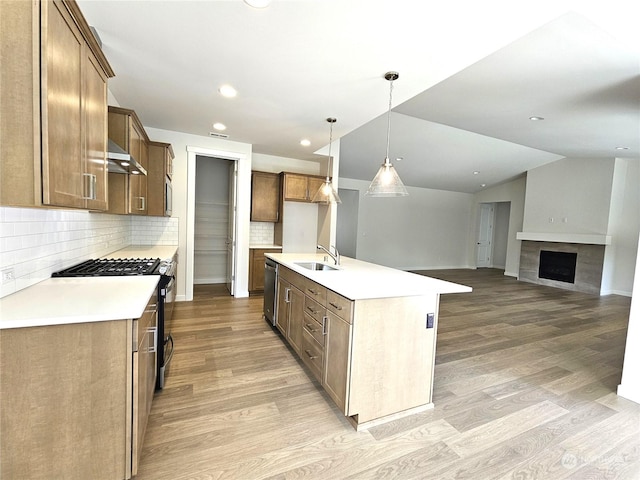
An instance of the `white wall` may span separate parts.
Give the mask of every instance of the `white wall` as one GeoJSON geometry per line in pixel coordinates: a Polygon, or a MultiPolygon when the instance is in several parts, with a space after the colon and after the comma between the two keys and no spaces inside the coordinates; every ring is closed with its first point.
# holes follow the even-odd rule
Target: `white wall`
{"type": "MultiPolygon", "coordinates": [[[[477,220],[477,212],[480,203],[503,202],[510,202],[508,235],[505,262],[505,275],[517,277],[519,269],[520,253],[521,241],[516,239],[516,233],[522,231],[525,201],[526,179],[523,177],[510,182],[486,189],[476,194],[474,200],[473,217],[471,223],[475,228],[477,220]]],[[[476,246],[475,237],[468,245],[470,258],[476,258],[475,250],[476,246]]]]}
{"type": "Polygon", "coordinates": [[[523,232],[532,233],[607,234],[609,220],[609,211],[612,188],[612,182],[615,164],[613,159],[573,159],[565,158],[528,171],[527,178],[523,232]]]}
{"type": "Polygon", "coordinates": [[[612,244],[605,247],[605,255],[601,294],[617,294],[631,296],[631,289],[633,284],[635,259],[638,248],[638,233],[640,229],[640,160],[622,159],[616,159],[612,188],[612,193],[608,227],[607,232],[612,238],[612,244]]]}
{"type": "Polygon", "coordinates": [[[357,251],[358,259],[396,268],[403,269],[472,268],[473,262],[469,255],[468,245],[471,240],[471,221],[474,195],[437,190],[407,187],[410,196],[395,198],[371,198],[364,195],[370,182],[351,179],[340,178],[340,187],[359,191],[359,199],[357,251]]]}

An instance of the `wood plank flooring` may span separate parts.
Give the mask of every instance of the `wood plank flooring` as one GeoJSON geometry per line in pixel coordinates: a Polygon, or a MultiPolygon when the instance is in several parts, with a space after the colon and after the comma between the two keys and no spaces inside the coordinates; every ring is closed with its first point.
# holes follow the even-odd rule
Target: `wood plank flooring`
{"type": "Polygon", "coordinates": [[[442,296],[438,332],[434,397],[435,409],[357,433],[273,328],[262,317],[262,296],[233,300],[222,287],[198,286],[193,301],[176,304],[173,331],[176,349],[165,390],[155,395],[137,480],[377,479],[570,480],[640,479],[640,406],[615,395],[621,374],[630,302],[627,297],[589,295],[520,282],[492,269],[423,272],[431,276],[472,286],[473,293],[442,296]]]}

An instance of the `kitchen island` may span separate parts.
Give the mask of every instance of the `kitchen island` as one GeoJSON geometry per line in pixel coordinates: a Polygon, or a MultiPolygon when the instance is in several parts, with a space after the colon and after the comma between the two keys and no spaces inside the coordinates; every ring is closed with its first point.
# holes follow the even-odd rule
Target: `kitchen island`
{"type": "Polygon", "coordinates": [[[439,300],[441,294],[471,292],[470,287],[344,257],[337,266],[323,255],[305,254],[266,254],[278,264],[276,319],[275,325],[357,431],[432,408],[433,381],[439,300]]]}

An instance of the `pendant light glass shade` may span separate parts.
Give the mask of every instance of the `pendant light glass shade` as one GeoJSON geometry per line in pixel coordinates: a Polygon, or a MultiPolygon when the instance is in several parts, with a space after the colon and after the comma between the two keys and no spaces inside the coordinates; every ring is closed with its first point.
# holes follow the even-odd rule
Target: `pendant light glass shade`
{"type": "Polygon", "coordinates": [[[331,183],[330,174],[332,163],[331,151],[332,137],[332,129],[333,125],[337,120],[332,117],[325,119],[330,125],[329,157],[328,159],[327,175],[325,180],[312,199],[312,203],[317,203],[328,204],[333,203],[340,204],[341,202],[338,194],[331,183]]]}
{"type": "Polygon", "coordinates": [[[387,72],[383,77],[390,82],[390,89],[388,115],[387,130],[387,134],[386,155],[385,160],[370,185],[365,195],[375,197],[392,197],[407,196],[408,192],[392,164],[390,163],[389,158],[390,131],[391,115],[392,99],[393,81],[400,77],[398,72],[387,72]]]}
{"type": "Polygon", "coordinates": [[[388,157],[387,157],[375,176],[368,189],[365,195],[376,197],[390,197],[407,196],[408,192],[392,164],[389,161],[388,157]]]}

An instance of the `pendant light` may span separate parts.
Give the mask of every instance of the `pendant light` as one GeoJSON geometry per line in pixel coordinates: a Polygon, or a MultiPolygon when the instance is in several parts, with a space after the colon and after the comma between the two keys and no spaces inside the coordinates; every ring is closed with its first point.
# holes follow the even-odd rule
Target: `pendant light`
{"type": "Polygon", "coordinates": [[[312,203],[319,203],[328,204],[333,203],[340,204],[341,202],[338,194],[331,183],[330,174],[332,163],[331,151],[332,141],[332,132],[333,124],[337,121],[336,118],[330,117],[325,120],[330,124],[329,154],[327,169],[327,175],[325,180],[312,199],[312,203]]]}
{"type": "Polygon", "coordinates": [[[385,79],[390,82],[390,89],[388,115],[387,130],[386,158],[370,185],[365,195],[376,197],[390,197],[407,196],[408,192],[389,159],[390,132],[391,116],[393,81],[399,78],[398,72],[391,71],[384,75],[385,79]]]}

